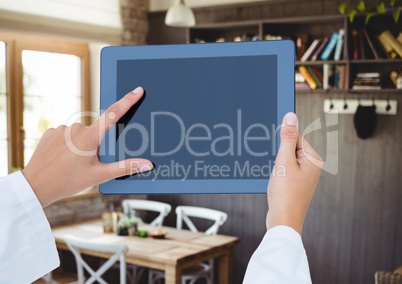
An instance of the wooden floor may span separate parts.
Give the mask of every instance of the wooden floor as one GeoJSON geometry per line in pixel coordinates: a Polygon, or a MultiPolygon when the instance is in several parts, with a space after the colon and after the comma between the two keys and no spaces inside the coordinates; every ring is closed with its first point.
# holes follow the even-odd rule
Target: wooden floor
{"type": "MultiPolygon", "coordinates": [[[[51,284],[61,284],[76,283],[77,279],[77,277],[76,275],[63,272],[63,273],[57,271],[53,271],[55,272],[52,272],[52,280],[51,284]]],[[[46,280],[42,278],[32,283],[35,284],[48,284],[46,280]]]]}

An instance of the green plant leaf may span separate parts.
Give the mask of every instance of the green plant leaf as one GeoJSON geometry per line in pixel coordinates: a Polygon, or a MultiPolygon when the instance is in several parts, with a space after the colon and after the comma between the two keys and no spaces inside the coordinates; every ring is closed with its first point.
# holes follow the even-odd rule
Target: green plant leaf
{"type": "Polygon", "coordinates": [[[372,16],[376,15],[374,14],[376,13],[369,13],[366,15],[365,24],[367,25],[372,16]]]}
{"type": "Polygon", "coordinates": [[[346,4],[345,3],[341,3],[338,8],[338,9],[341,14],[345,14],[346,6],[346,4]]]}
{"type": "Polygon", "coordinates": [[[384,14],[385,12],[385,5],[382,1],[378,6],[377,4],[377,12],[381,14],[384,14]]]}
{"type": "Polygon", "coordinates": [[[357,11],[356,10],[352,10],[349,14],[349,17],[350,23],[353,23],[355,15],[356,15],[357,11]]]}
{"type": "Polygon", "coordinates": [[[357,10],[361,12],[365,11],[365,6],[364,1],[360,1],[357,7],[357,10]]]}
{"type": "Polygon", "coordinates": [[[393,7],[395,6],[395,2],[397,2],[395,0],[391,0],[390,2],[390,6],[393,7]]]}
{"type": "Polygon", "coordinates": [[[394,10],[393,13],[393,17],[396,23],[398,23],[400,15],[400,10],[398,9],[396,10],[394,10]]]}

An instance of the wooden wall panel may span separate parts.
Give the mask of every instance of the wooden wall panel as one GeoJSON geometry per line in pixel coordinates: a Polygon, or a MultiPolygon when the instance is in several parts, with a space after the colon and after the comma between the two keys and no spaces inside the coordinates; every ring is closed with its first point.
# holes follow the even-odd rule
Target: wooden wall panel
{"type": "MultiPolygon", "coordinates": [[[[309,261],[313,283],[374,283],[374,274],[376,270],[382,269],[391,271],[402,264],[402,106],[402,98],[400,94],[394,94],[389,98],[399,100],[398,116],[378,116],[378,123],[374,137],[361,141],[356,135],[353,124],[353,115],[339,115],[339,125],[311,133],[305,136],[324,158],[327,148],[326,131],[339,130],[339,171],[336,176],[323,172],[306,218],[303,234],[303,238],[309,261]]],[[[228,220],[222,228],[221,233],[235,235],[241,238],[234,255],[234,275],[235,283],[241,283],[249,259],[265,232],[265,217],[267,206],[265,195],[161,195],[148,198],[171,203],[174,207],[178,205],[189,205],[210,207],[227,212],[229,216],[228,220]]],[[[340,1],[326,0],[309,0],[307,1],[274,1],[264,4],[195,9],[195,13],[198,23],[258,19],[262,18],[304,16],[322,14],[336,14],[340,1]]],[[[321,94],[298,94],[296,108],[301,130],[318,118],[325,124],[323,110],[323,102],[328,96],[321,94]]],[[[150,22],[152,43],[185,43],[185,30],[163,28],[164,13],[152,13],[150,17],[150,22]]],[[[175,226],[175,213],[167,218],[167,225],[175,226]]],[[[387,99],[387,94],[377,96],[378,99],[387,99]]],[[[360,98],[373,98],[369,94],[360,98]]],[[[349,95],[348,98],[356,98],[358,95],[349,95]]],[[[369,0],[366,4],[375,3],[369,0]]]]}
{"type": "MultiPolygon", "coordinates": [[[[357,139],[353,125],[353,115],[339,115],[339,125],[327,129],[339,131],[339,172],[336,176],[323,172],[306,219],[303,236],[305,247],[308,255],[313,283],[372,283],[375,271],[379,269],[392,270],[402,264],[402,220],[401,199],[402,189],[400,185],[402,173],[401,161],[402,121],[402,110],[400,106],[398,116],[378,116],[378,127],[373,138],[366,140],[357,139]]],[[[168,202],[175,207],[179,205],[188,205],[209,207],[227,212],[229,216],[227,223],[223,225],[221,233],[239,236],[240,241],[235,250],[234,270],[236,282],[240,284],[249,259],[265,232],[265,216],[267,208],[266,195],[164,195],[160,196],[149,196],[150,199],[168,202]]],[[[308,124],[321,117],[321,122],[325,124],[322,108],[325,96],[312,94],[297,95],[297,113],[300,119],[300,129],[304,129],[308,124]]],[[[326,150],[326,128],[305,136],[324,158],[326,150]]],[[[166,221],[168,225],[175,226],[175,215],[173,212],[166,221]]],[[[392,99],[397,99],[402,105],[402,99],[393,94],[392,99]]]]}

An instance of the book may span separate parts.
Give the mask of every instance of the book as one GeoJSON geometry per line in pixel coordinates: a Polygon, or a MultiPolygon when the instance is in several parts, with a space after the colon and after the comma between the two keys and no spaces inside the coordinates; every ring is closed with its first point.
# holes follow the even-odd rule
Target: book
{"type": "Polygon", "coordinates": [[[311,58],[311,61],[316,61],[321,52],[322,52],[328,41],[328,37],[325,37],[321,42],[317,49],[314,52],[311,58]]]}
{"type": "Polygon", "coordinates": [[[397,38],[397,39],[401,44],[402,42],[402,32],[400,32],[397,38]]]}
{"type": "Polygon", "coordinates": [[[331,37],[329,41],[321,55],[321,59],[324,60],[328,60],[335,47],[338,37],[338,33],[336,32],[334,32],[331,37]]]}
{"type": "Polygon", "coordinates": [[[358,78],[377,78],[381,76],[382,75],[378,72],[359,72],[361,73],[357,73],[356,76],[358,78]]]}
{"type": "Polygon", "coordinates": [[[378,53],[374,46],[372,41],[367,32],[364,28],[363,30],[363,34],[365,37],[368,44],[373,55],[375,59],[379,59],[381,58],[378,53]]]}
{"type": "Polygon", "coordinates": [[[381,86],[368,86],[362,85],[364,86],[353,85],[352,89],[355,90],[378,90],[382,89],[381,86]]]}
{"type": "Polygon", "coordinates": [[[357,29],[352,29],[351,36],[352,34],[353,51],[353,59],[356,60],[360,58],[359,52],[358,39],[358,33],[357,29]]]}
{"type": "Polygon", "coordinates": [[[304,66],[300,66],[299,69],[299,71],[303,76],[306,80],[306,81],[310,88],[314,90],[315,89],[317,88],[317,85],[314,80],[311,76],[307,70],[304,66]]]}
{"type": "Polygon", "coordinates": [[[337,67],[338,79],[338,83],[337,85],[338,89],[346,89],[346,69],[345,65],[338,65],[337,67]]]}
{"type": "Polygon", "coordinates": [[[311,90],[311,89],[307,83],[305,82],[299,82],[298,84],[297,82],[295,86],[296,90],[311,90]]]}
{"type": "Polygon", "coordinates": [[[329,78],[332,76],[332,66],[328,64],[324,64],[323,67],[323,89],[327,90],[328,89],[330,88],[329,78]]]}
{"type": "Polygon", "coordinates": [[[298,71],[296,71],[295,74],[295,89],[298,90],[310,90],[310,88],[302,74],[298,71]]]}
{"type": "Polygon", "coordinates": [[[306,82],[306,81],[302,74],[298,71],[296,71],[295,74],[295,82],[297,83],[301,83],[306,82]]]}
{"type": "Polygon", "coordinates": [[[334,88],[336,88],[337,90],[339,83],[339,73],[336,69],[334,76],[334,88]]]}
{"type": "Polygon", "coordinates": [[[307,51],[308,36],[309,35],[304,33],[299,35],[296,41],[296,48],[297,59],[300,60],[303,54],[307,51]]]}
{"type": "Polygon", "coordinates": [[[398,41],[396,39],[391,33],[390,31],[386,30],[379,35],[380,36],[386,40],[384,41],[387,41],[399,56],[402,57],[402,44],[398,41]]]}
{"type": "Polygon", "coordinates": [[[306,67],[307,70],[310,75],[315,82],[317,86],[317,88],[322,88],[323,86],[322,81],[320,79],[311,67],[306,67]]]}
{"type": "Polygon", "coordinates": [[[314,51],[318,46],[321,40],[319,39],[315,39],[304,54],[303,55],[300,60],[302,62],[306,61],[310,59],[314,51]]]}
{"type": "Polygon", "coordinates": [[[352,89],[357,90],[374,90],[381,89],[382,87],[382,78],[380,73],[376,72],[368,72],[364,73],[357,73],[355,79],[354,78],[352,89]]]}
{"type": "Polygon", "coordinates": [[[323,83],[323,74],[315,67],[310,68],[312,69],[312,70],[315,74],[321,83],[323,83]]]}
{"type": "Polygon", "coordinates": [[[340,60],[343,47],[344,37],[344,29],[340,29],[338,33],[337,43],[336,46],[334,56],[334,60],[340,60]]]}
{"type": "Polygon", "coordinates": [[[366,56],[365,47],[363,35],[361,31],[358,31],[358,37],[359,45],[358,43],[359,49],[360,59],[366,59],[366,56]]]}
{"type": "Polygon", "coordinates": [[[380,44],[388,58],[393,59],[397,57],[398,56],[395,51],[389,43],[385,38],[385,34],[383,33],[377,37],[380,44]]]}
{"type": "Polygon", "coordinates": [[[381,83],[381,79],[380,78],[370,79],[358,79],[358,78],[354,80],[354,85],[365,85],[370,86],[379,85],[381,83]]]}
{"type": "Polygon", "coordinates": [[[343,79],[344,85],[344,89],[348,89],[349,87],[349,67],[348,69],[345,65],[344,67],[344,81],[343,79]]]}

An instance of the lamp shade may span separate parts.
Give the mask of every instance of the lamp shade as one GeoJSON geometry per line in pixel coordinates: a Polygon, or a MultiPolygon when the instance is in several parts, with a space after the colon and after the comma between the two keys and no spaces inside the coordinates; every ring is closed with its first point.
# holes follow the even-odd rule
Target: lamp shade
{"type": "Polygon", "coordinates": [[[183,0],[176,0],[173,6],[170,7],[167,12],[165,19],[165,23],[167,26],[178,27],[191,27],[195,25],[195,19],[193,11],[189,7],[185,5],[183,0]]]}

